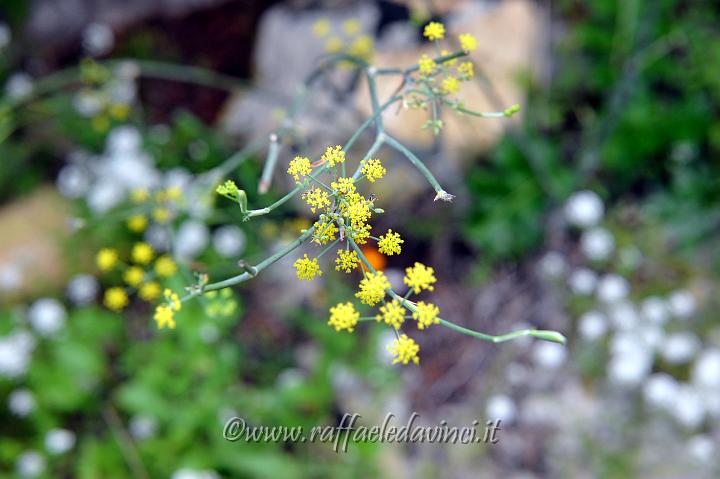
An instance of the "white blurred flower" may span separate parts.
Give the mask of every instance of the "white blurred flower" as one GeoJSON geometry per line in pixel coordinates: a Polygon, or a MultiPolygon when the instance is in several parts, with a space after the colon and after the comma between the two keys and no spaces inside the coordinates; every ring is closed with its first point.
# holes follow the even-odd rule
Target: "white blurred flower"
{"type": "Polygon", "coordinates": [[[183,468],[176,471],[172,474],[171,479],[219,479],[220,477],[215,471],[209,470],[198,470],[186,468],[183,468]]]}
{"type": "Polygon", "coordinates": [[[57,455],[63,454],[69,451],[75,445],[76,437],[74,433],[66,429],[57,428],[48,431],[45,437],[45,447],[50,454],[57,455]]]}
{"type": "Polygon", "coordinates": [[[165,173],[164,177],[163,182],[165,188],[179,188],[184,190],[188,188],[193,179],[193,175],[183,168],[173,168],[165,173]]]}
{"type": "Polygon", "coordinates": [[[138,441],[150,438],[155,435],[157,428],[157,422],[152,417],[146,416],[134,416],[129,420],[128,429],[133,439],[138,441]]]}
{"type": "Polygon", "coordinates": [[[79,166],[70,164],[63,167],[60,171],[56,180],[56,184],[60,194],[68,198],[79,198],[85,195],[89,189],[90,185],[90,177],[87,171],[80,167],[79,166]]]}
{"type": "Polygon", "coordinates": [[[624,299],[627,297],[630,291],[630,286],[626,279],[616,274],[608,274],[601,277],[598,283],[596,294],[599,300],[608,303],[614,303],[624,299]]]}
{"type": "Polygon", "coordinates": [[[704,350],[698,357],[693,366],[691,376],[693,384],[697,387],[706,390],[714,390],[720,395],[720,349],[714,348],[704,350]]]}
{"type": "Polygon", "coordinates": [[[669,318],[670,312],[666,303],[662,298],[655,296],[646,299],[642,302],[641,309],[643,317],[650,322],[657,324],[664,324],[669,318]]]}
{"type": "Polygon", "coordinates": [[[94,56],[100,56],[109,52],[112,48],[114,44],[114,35],[112,30],[108,25],[101,23],[93,22],[86,26],[82,33],[82,46],[89,55],[94,56]]]}
{"type": "Polygon", "coordinates": [[[693,334],[689,332],[676,332],[667,336],[661,347],[661,354],[668,363],[675,364],[683,364],[689,362],[697,353],[701,347],[699,339],[693,334]]]}
{"type": "Polygon", "coordinates": [[[407,286],[404,283],[404,275],[403,271],[397,268],[389,268],[384,272],[392,288],[397,292],[402,294],[407,290],[407,286]]]}
{"type": "Polygon", "coordinates": [[[305,380],[306,376],[305,372],[301,369],[297,368],[287,368],[278,374],[276,380],[276,386],[280,389],[291,389],[296,387],[302,385],[305,380]]]}
{"type": "Polygon", "coordinates": [[[151,224],[146,230],[144,234],[144,240],[152,246],[155,250],[163,252],[170,250],[170,234],[167,228],[161,225],[155,224],[151,224]]]}
{"type": "Polygon", "coordinates": [[[86,196],[86,200],[89,208],[95,213],[101,214],[108,211],[123,201],[125,194],[122,186],[111,179],[102,179],[91,187],[86,196]]]}
{"type": "Polygon", "coordinates": [[[676,317],[680,319],[686,319],[694,315],[697,307],[695,298],[691,292],[687,290],[677,290],[670,295],[668,302],[671,313],[676,317]]]}
{"type": "Polygon", "coordinates": [[[587,268],[580,268],[572,272],[572,273],[568,279],[568,284],[570,288],[575,294],[584,296],[592,294],[597,284],[598,278],[595,272],[587,268]]]}
{"type": "Polygon", "coordinates": [[[216,342],[220,337],[220,332],[215,324],[209,322],[201,325],[198,331],[198,333],[202,341],[207,344],[212,344],[216,342]]]}
{"type": "Polygon", "coordinates": [[[490,397],[487,401],[485,413],[488,420],[494,421],[499,419],[504,423],[513,423],[517,415],[517,408],[513,399],[506,395],[498,394],[490,397]]]}
{"type": "Polygon", "coordinates": [[[34,302],[28,311],[27,318],[32,327],[42,336],[48,337],[54,335],[61,330],[64,325],[67,314],[64,305],[54,298],[41,298],[34,302]]]}
{"type": "Polygon", "coordinates": [[[238,257],[243,253],[246,242],[246,236],[243,230],[239,226],[229,224],[220,227],[214,232],[212,241],[215,249],[221,256],[228,258],[238,257]]]}
{"type": "Polygon", "coordinates": [[[599,223],[603,216],[604,212],[604,206],[602,201],[596,193],[588,190],[584,190],[572,194],[567,201],[564,208],[565,218],[571,224],[582,228],[586,228],[594,226],[599,223]]]}
{"type": "Polygon", "coordinates": [[[585,257],[592,261],[606,261],[611,255],[615,248],[615,241],[611,233],[604,228],[596,227],[584,232],[581,237],[580,244],[580,248],[585,257]]]}
{"type": "Polygon", "coordinates": [[[644,346],[635,344],[633,348],[622,349],[622,352],[613,355],[607,367],[608,377],[611,382],[620,386],[636,386],[643,382],[651,370],[652,362],[652,356],[644,346]]]}
{"type": "Polygon", "coordinates": [[[30,364],[31,358],[31,354],[35,346],[35,340],[32,335],[25,331],[14,332],[7,336],[0,338],[0,376],[4,376],[10,378],[15,378],[24,375],[30,364]]]}
{"type": "Polygon", "coordinates": [[[87,274],[78,274],[70,279],[67,286],[66,293],[69,300],[74,304],[78,306],[86,305],[92,303],[97,296],[99,289],[99,284],[97,280],[94,276],[87,274]]]}
{"type": "Polygon", "coordinates": [[[393,343],[396,338],[394,333],[389,330],[383,329],[381,333],[378,336],[377,342],[376,357],[378,362],[382,364],[387,364],[392,360],[394,356],[388,349],[388,347],[393,345],[393,343]]]}
{"type": "Polygon", "coordinates": [[[675,399],[672,405],[671,413],[680,424],[689,429],[695,429],[702,424],[705,416],[705,411],[702,399],[699,393],[692,387],[686,384],[681,384],[675,399]]]}
{"type": "Polygon", "coordinates": [[[8,398],[8,409],[17,416],[24,417],[28,415],[34,411],[36,407],[36,402],[32,393],[26,389],[18,389],[11,393],[8,398]]]}
{"type": "Polygon", "coordinates": [[[194,258],[204,250],[208,243],[209,239],[209,232],[207,227],[204,223],[194,220],[186,220],[179,227],[175,240],[175,253],[178,258],[185,260],[194,258]]]}
{"type": "Polygon", "coordinates": [[[552,251],[545,254],[539,262],[539,270],[542,276],[551,279],[556,279],[562,276],[566,269],[566,262],[563,256],[557,252],[552,251]]]}
{"type": "Polygon", "coordinates": [[[10,99],[19,100],[25,98],[33,91],[33,82],[32,77],[23,72],[18,72],[12,74],[8,79],[5,85],[5,93],[10,99]]]}
{"type": "Polygon", "coordinates": [[[535,346],[532,353],[534,362],[540,367],[548,369],[553,369],[557,368],[563,364],[567,355],[567,350],[565,346],[555,343],[540,341],[535,346]]]}
{"type": "Polygon", "coordinates": [[[80,90],[73,96],[73,107],[78,114],[86,118],[90,118],[100,114],[106,104],[105,100],[100,92],[92,90],[80,90]]]}
{"type": "Polygon", "coordinates": [[[117,78],[109,84],[109,93],[110,101],[117,104],[130,105],[134,102],[137,96],[137,85],[133,79],[123,79],[117,78]]]}
{"type": "Polygon", "coordinates": [[[658,349],[665,339],[665,332],[660,325],[644,323],[638,328],[637,333],[640,338],[648,348],[654,350],[658,349]]]}
{"type": "Polygon", "coordinates": [[[139,152],[142,145],[142,137],[138,129],[133,126],[127,125],[114,127],[109,133],[106,140],[106,150],[110,155],[121,154],[130,154],[139,152]]]}
{"type": "Polygon", "coordinates": [[[665,373],[656,373],[649,377],[646,381],[643,387],[643,395],[646,402],[651,407],[668,410],[672,407],[679,390],[679,384],[673,377],[665,373]]]}
{"type": "Polygon", "coordinates": [[[46,461],[42,455],[35,451],[26,451],[19,456],[16,463],[16,471],[21,478],[32,478],[40,476],[45,471],[46,461]]]}
{"type": "Polygon", "coordinates": [[[637,326],[639,318],[635,306],[629,301],[621,300],[616,302],[609,307],[609,316],[614,327],[620,330],[627,330],[635,328],[637,326]]]}
{"type": "Polygon", "coordinates": [[[716,456],[717,448],[715,442],[712,437],[706,434],[697,435],[689,439],[687,443],[687,451],[689,456],[698,464],[707,466],[716,464],[716,456]]]}
{"type": "Polygon", "coordinates": [[[6,47],[10,44],[12,37],[11,31],[8,25],[4,22],[0,22],[0,51],[6,47]]]}
{"type": "Polygon", "coordinates": [[[507,380],[511,385],[515,385],[522,384],[526,382],[530,374],[529,368],[523,364],[518,362],[513,362],[508,364],[505,370],[505,376],[507,380]]]}
{"type": "Polygon", "coordinates": [[[21,268],[15,264],[4,264],[0,266],[0,291],[9,292],[15,291],[21,287],[23,282],[23,278],[21,268]]]}
{"type": "Polygon", "coordinates": [[[642,261],[642,254],[638,248],[634,246],[629,246],[621,249],[618,254],[620,265],[624,268],[631,270],[635,270],[639,266],[642,261]]]}
{"type": "Polygon", "coordinates": [[[600,339],[607,333],[608,325],[606,316],[598,311],[593,310],[585,313],[579,318],[578,325],[578,332],[583,339],[587,341],[594,341],[600,339]]]}

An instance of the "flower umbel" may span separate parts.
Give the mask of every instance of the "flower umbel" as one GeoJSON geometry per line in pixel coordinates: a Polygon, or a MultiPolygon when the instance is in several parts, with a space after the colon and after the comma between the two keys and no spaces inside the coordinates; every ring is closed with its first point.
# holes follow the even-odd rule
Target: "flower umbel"
{"type": "Polygon", "coordinates": [[[165,304],[161,304],[156,307],[154,315],[154,319],[157,324],[158,329],[162,329],[166,327],[171,329],[175,329],[176,325],[174,318],[174,311],[169,305],[165,304]]]}
{"type": "Polygon", "coordinates": [[[434,275],[434,270],[432,267],[428,267],[419,262],[415,262],[414,267],[406,267],[406,274],[403,282],[417,294],[426,289],[431,291],[435,290],[433,284],[437,281],[434,275]]]}
{"type": "Polygon", "coordinates": [[[402,334],[399,338],[394,340],[392,345],[388,345],[388,349],[395,357],[392,364],[401,363],[406,365],[411,361],[418,365],[419,359],[417,355],[419,351],[419,347],[413,339],[408,337],[406,334],[402,334]]]}
{"type": "Polygon", "coordinates": [[[381,164],[380,160],[376,159],[368,159],[364,164],[360,172],[372,183],[381,178],[386,174],[387,170],[381,164]]]}
{"type": "Polygon", "coordinates": [[[362,279],[359,285],[359,291],[354,295],[359,298],[363,304],[373,306],[381,300],[385,295],[385,290],[391,287],[391,285],[382,271],[379,271],[375,273],[367,273],[364,279],[362,279]]]}
{"type": "Polygon", "coordinates": [[[401,253],[401,247],[400,245],[405,242],[403,241],[398,233],[394,232],[390,229],[385,235],[381,236],[378,242],[378,251],[388,256],[401,253]]]}
{"type": "Polygon", "coordinates": [[[321,162],[327,162],[330,167],[333,167],[337,164],[343,163],[345,160],[345,152],[343,151],[341,146],[337,145],[334,147],[327,147],[326,151],[321,157],[321,162]]]}
{"type": "Polygon", "coordinates": [[[423,35],[427,38],[432,41],[436,40],[440,40],[444,38],[445,28],[443,24],[438,22],[429,22],[424,28],[423,35]]]}
{"type": "Polygon", "coordinates": [[[101,271],[109,271],[117,264],[118,260],[118,254],[116,250],[109,248],[102,248],[98,253],[96,257],[96,262],[101,271]]]}
{"type": "Polygon", "coordinates": [[[290,161],[289,166],[287,173],[292,175],[294,180],[298,182],[301,176],[305,176],[310,174],[312,170],[311,165],[309,158],[305,157],[296,156],[293,160],[290,161]]]}
{"type": "Polygon", "coordinates": [[[474,51],[477,47],[477,40],[472,34],[464,33],[465,34],[460,34],[458,38],[462,49],[467,52],[474,51]]]}
{"type": "Polygon", "coordinates": [[[405,309],[398,300],[395,300],[380,307],[380,314],[376,315],[376,319],[378,322],[382,320],[387,324],[397,329],[404,323],[406,310],[405,309]]]}
{"type": "Polygon", "coordinates": [[[355,251],[345,250],[340,249],[338,252],[336,260],[336,271],[343,271],[346,273],[350,273],[353,269],[357,268],[360,261],[355,251]]]}
{"type": "Polygon", "coordinates": [[[359,319],[359,313],[355,310],[354,306],[350,301],[345,303],[340,303],[335,306],[330,308],[330,317],[328,324],[336,329],[336,331],[346,330],[352,333],[359,319]]]}
{"type": "Polygon", "coordinates": [[[413,312],[412,317],[417,321],[418,329],[422,330],[433,324],[439,324],[440,321],[438,317],[439,313],[439,309],[435,305],[421,301],[419,301],[416,306],[416,312],[413,312]]]}
{"type": "Polygon", "coordinates": [[[106,290],[104,297],[104,303],[107,308],[113,311],[119,312],[127,306],[128,302],[128,298],[127,294],[123,288],[119,287],[113,287],[106,290]]]}
{"type": "Polygon", "coordinates": [[[139,264],[148,264],[153,258],[155,253],[152,247],[148,243],[140,242],[134,245],[131,254],[133,261],[139,264]]]}
{"type": "Polygon", "coordinates": [[[424,53],[418,61],[418,70],[421,75],[432,75],[434,72],[437,66],[434,60],[424,53]]]}
{"type": "Polygon", "coordinates": [[[307,254],[304,254],[304,257],[299,259],[295,261],[294,266],[296,269],[297,278],[301,280],[306,280],[310,281],[314,279],[315,276],[321,276],[322,272],[317,261],[317,258],[309,259],[307,254]]]}

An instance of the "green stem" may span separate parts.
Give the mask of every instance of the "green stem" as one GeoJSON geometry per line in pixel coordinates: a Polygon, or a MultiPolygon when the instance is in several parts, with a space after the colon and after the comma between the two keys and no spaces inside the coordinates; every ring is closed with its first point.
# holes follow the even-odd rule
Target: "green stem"
{"type": "Polygon", "coordinates": [[[437,193],[435,199],[441,199],[445,201],[451,201],[454,196],[449,194],[443,189],[430,171],[420,159],[406,147],[401,143],[389,135],[384,135],[385,142],[390,146],[394,148],[404,155],[420,172],[428,181],[437,193]]]}

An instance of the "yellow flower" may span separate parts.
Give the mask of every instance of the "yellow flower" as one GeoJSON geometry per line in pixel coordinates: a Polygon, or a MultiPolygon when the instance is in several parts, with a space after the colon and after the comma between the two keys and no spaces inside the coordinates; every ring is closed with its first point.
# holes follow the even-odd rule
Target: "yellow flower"
{"type": "Polygon", "coordinates": [[[359,262],[360,262],[357,254],[353,249],[352,251],[340,249],[338,252],[336,260],[336,271],[343,271],[349,273],[358,266],[359,262]]]}
{"type": "Polygon", "coordinates": [[[398,233],[393,233],[391,229],[385,234],[387,235],[380,236],[380,240],[378,242],[378,251],[388,256],[401,253],[401,247],[400,245],[405,242],[403,241],[398,233]]]}
{"type": "Polygon", "coordinates": [[[327,192],[319,188],[312,188],[306,195],[306,201],[310,208],[311,212],[315,213],[317,209],[321,209],[330,206],[329,196],[327,192]]]}
{"type": "Polygon", "coordinates": [[[141,267],[137,266],[132,266],[125,271],[123,275],[124,281],[129,285],[134,287],[140,284],[144,277],[144,271],[141,267]]]}
{"type": "Polygon", "coordinates": [[[460,76],[461,80],[469,80],[474,78],[474,68],[472,62],[462,62],[457,69],[460,76]]]}
{"type": "Polygon", "coordinates": [[[457,78],[453,76],[449,76],[442,81],[442,89],[445,94],[452,94],[456,93],[459,89],[459,82],[457,78]]]}
{"type": "Polygon", "coordinates": [[[344,196],[350,195],[355,193],[356,189],[353,178],[339,177],[337,181],[333,181],[330,186],[334,189],[338,191],[338,193],[344,196]]]}
{"type": "Polygon", "coordinates": [[[143,215],[135,215],[128,218],[127,223],[128,228],[132,231],[139,233],[145,230],[148,222],[146,217],[143,215]]]}
{"type": "Polygon", "coordinates": [[[142,203],[148,200],[150,195],[149,194],[148,190],[140,188],[136,189],[131,192],[131,201],[134,203],[142,203]]]}
{"type": "Polygon", "coordinates": [[[160,207],[154,209],[152,214],[155,221],[162,224],[167,223],[170,218],[171,214],[170,210],[164,207],[160,207]]]}
{"type": "Polygon", "coordinates": [[[330,318],[327,324],[333,327],[338,331],[345,330],[349,332],[353,332],[359,318],[359,313],[355,310],[354,305],[350,302],[345,303],[340,303],[335,306],[330,308],[330,318]]]}
{"type": "Polygon", "coordinates": [[[292,175],[295,181],[299,183],[299,177],[308,175],[312,172],[311,163],[309,159],[310,158],[297,156],[292,160],[290,161],[289,166],[287,173],[292,175]]]}
{"type": "Polygon", "coordinates": [[[341,146],[337,145],[334,147],[327,147],[326,151],[321,157],[321,162],[327,162],[331,168],[337,164],[345,162],[345,152],[343,151],[341,146]]]}
{"type": "Polygon", "coordinates": [[[231,198],[236,198],[239,193],[239,189],[233,180],[226,180],[225,183],[218,185],[216,189],[217,194],[231,198]]]}
{"type": "Polygon", "coordinates": [[[419,60],[418,65],[419,71],[421,75],[429,75],[433,74],[437,66],[434,60],[424,53],[419,60]]]}
{"type": "Polygon", "coordinates": [[[178,311],[181,309],[182,305],[178,295],[171,290],[167,288],[163,292],[163,296],[172,309],[174,311],[178,311]]]}
{"type": "Polygon", "coordinates": [[[419,351],[419,347],[413,339],[409,338],[406,334],[402,334],[399,338],[394,340],[392,345],[388,345],[388,350],[393,354],[394,358],[392,364],[401,363],[406,365],[411,361],[418,365],[419,359],[417,355],[419,351]]]}
{"type": "Polygon", "coordinates": [[[152,281],[142,285],[138,292],[139,297],[144,300],[149,302],[154,301],[159,298],[161,289],[160,284],[154,281],[152,281]]]}
{"type": "Polygon", "coordinates": [[[133,247],[131,255],[133,259],[133,261],[139,264],[147,264],[153,259],[154,255],[154,251],[152,247],[147,243],[141,242],[137,242],[133,247]]]}
{"type": "Polygon", "coordinates": [[[104,303],[107,308],[112,310],[118,312],[125,308],[128,303],[128,297],[124,289],[120,287],[113,287],[106,290],[104,297],[104,303]]]}
{"type": "Polygon", "coordinates": [[[431,267],[427,267],[419,262],[415,262],[414,266],[406,268],[406,274],[403,282],[417,294],[425,289],[433,291],[435,287],[431,285],[437,281],[434,275],[434,269],[431,267]]]}
{"type": "Polygon", "coordinates": [[[318,37],[323,37],[329,34],[331,28],[331,24],[329,20],[324,18],[318,20],[313,24],[312,29],[314,35],[318,37]]]}
{"type": "Polygon", "coordinates": [[[374,43],[372,38],[367,35],[361,35],[351,43],[347,51],[348,54],[351,55],[366,59],[369,59],[372,55],[374,47],[374,43]]]}
{"type": "Polygon", "coordinates": [[[178,186],[173,186],[164,190],[164,199],[167,201],[175,201],[179,200],[182,196],[182,188],[178,186]]]}
{"type": "Polygon", "coordinates": [[[314,279],[315,276],[321,276],[322,272],[316,258],[314,258],[311,261],[305,253],[304,257],[299,259],[295,261],[294,266],[296,269],[297,278],[301,280],[306,280],[310,281],[314,279]]]}
{"type": "Polygon", "coordinates": [[[398,330],[405,320],[405,309],[398,300],[395,300],[380,307],[380,314],[376,315],[376,321],[383,321],[387,324],[392,326],[398,330]]]}
{"type": "Polygon", "coordinates": [[[96,262],[101,271],[109,271],[117,264],[118,260],[118,254],[115,249],[107,248],[102,248],[98,253],[96,257],[96,262]]]}
{"type": "Polygon", "coordinates": [[[339,52],[342,48],[343,44],[341,39],[337,37],[329,37],[325,44],[325,50],[329,53],[335,53],[339,52]]]}
{"type": "Polygon", "coordinates": [[[386,174],[387,170],[381,164],[380,160],[376,159],[368,159],[364,164],[360,172],[372,183],[381,178],[386,174]]]}
{"type": "Polygon", "coordinates": [[[176,325],[174,318],[174,313],[172,309],[168,304],[162,304],[157,306],[155,310],[154,319],[159,329],[166,327],[171,329],[175,329],[176,325]]]}
{"type": "Polygon", "coordinates": [[[437,22],[430,22],[424,27],[424,31],[423,33],[425,37],[432,41],[436,40],[440,40],[444,38],[445,31],[444,24],[437,22]]]}
{"type": "Polygon", "coordinates": [[[422,330],[433,324],[438,324],[440,321],[438,317],[439,309],[435,305],[421,301],[419,301],[416,306],[416,311],[411,315],[417,322],[418,328],[422,330]]]}
{"type": "Polygon", "coordinates": [[[335,240],[338,229],[334,222],[323,215],[321,215],[320,219],[314,224],[315,230],[312,241],[321,245],[325,245],[330,241],[335,240]]]}
{"type": "Polygon", "coordinates": [[[458,35],[459,40],[462,50],[467,52],[474,51],[477,47],[477,40],[473,35],[466,33],[458,35]]]}
{"type": "Polygon", "coordinates": [[[368,273],[361,281],[359,285],[359,291],[354,295],[359,298],[363,304],[373,306],[384,298],[386,289],[390,288],[390,284],[382,271],[379,271],[375,273],[368,273]]]}
{"type": "Polygon", "coordinates": [[[343,22],[342,28],[344,32],[348,35],[353,35],[357,34],[360,30],[361,25],[359,21],[355,18],[351,18],[343,22]]]}
{"type": "Polygon", "coordinates": [[[175,274],[177,270],[177,266],[173,259],[167,255],[163,255],[156,260],[155,265],[155,270],[157,274],[161,277],[169,277],[175,274]]]}

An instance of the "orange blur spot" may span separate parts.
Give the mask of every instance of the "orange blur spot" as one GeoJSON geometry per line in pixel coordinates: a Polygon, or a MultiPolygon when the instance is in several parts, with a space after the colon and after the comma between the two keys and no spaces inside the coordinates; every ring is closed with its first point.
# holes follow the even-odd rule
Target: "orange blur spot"
{"type": "MultiPolygon", "coordinates": [[[[377,270],[383,270],[386,265],[386,260],[385,256],[378,252],[376,248],[372,246],[365,245],[361,247],[361,250],[368,260],[371,265],[377,270]]],[[[364,269],[366,267],[361,261],[361,265],[364,269]]]]}

